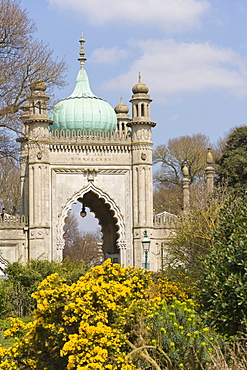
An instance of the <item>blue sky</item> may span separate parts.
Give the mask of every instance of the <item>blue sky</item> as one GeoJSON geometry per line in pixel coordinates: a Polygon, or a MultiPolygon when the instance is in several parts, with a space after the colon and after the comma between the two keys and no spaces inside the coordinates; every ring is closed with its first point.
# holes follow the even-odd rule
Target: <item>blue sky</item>
{"type": "Polygon", "coordinates": [[[36,22],[38,38],[48,42],[54,51],[54,56],[64,59],[68,66],[66,87],[55,91],[56,99],[66,98],[72,92],[79,67],[78,57],[79,49],[79,40],[82,30],[86,41],[85,48],[87,60],[86,67],[92,90],[97,96],[107,100],[114,108],[118,103],[121,95],[124,103],[130,107],[131,90],[138,78],[138,72],[141,72],[143,82],[149,86],[152,101],[150,118],[158,124],[153,131],[154,146],[165,143],[169,138],[200,133],[208,135],[213,144],[231,128],[237,125],[245,125],[247,120],[247,0],[241,0],[34,0],[21,0],[22,6],[26,8],[30,17],[36,22]]]}

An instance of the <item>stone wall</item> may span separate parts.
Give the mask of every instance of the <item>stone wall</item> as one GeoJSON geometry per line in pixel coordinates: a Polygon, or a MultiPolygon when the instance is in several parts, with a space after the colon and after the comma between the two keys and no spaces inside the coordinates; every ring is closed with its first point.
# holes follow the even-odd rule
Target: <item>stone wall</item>
{"type": "Polygon", "coordinates": [[[26,262],[28,258],[28,232],[27,221],[24,216],[13,216],[4,214],[0,216],[0,266],[2,267],[8,262],[12,263],[19,260],[21,262],[26,262]]]}

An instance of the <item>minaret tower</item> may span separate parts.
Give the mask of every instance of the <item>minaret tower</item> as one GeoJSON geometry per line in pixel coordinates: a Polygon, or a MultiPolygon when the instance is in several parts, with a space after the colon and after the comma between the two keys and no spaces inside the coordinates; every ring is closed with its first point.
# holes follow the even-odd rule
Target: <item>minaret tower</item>
{"type": "Polygon", "coordinates": [[[120,97],[120,104],[115,107],[115,109],[114,109],[117,116],[117,129],[120,135],[125,136],[130,130],[131,129],[127,126],[130,121],[130,117],[128,113],[129,112],[129,108],[125,105],[123,104],[122,97],[120,97]]]}
{"type": "MultiPolygon", "coordinates": [[[[142,83],[140,73],[139,75],[139,82],[132,88],[133,95],[130,101],[132,104],[132,121],[128,124],[131,128],[132,142],[132,167],[133,187],[132,191],[133,195],[133,215],[134,263],[135,266],[142,267],[144,262],[144,254],[142,250],[142,244],[143,234],[146,229],[149,238],[152,239],[153,215],[153,205],[152,150],[153,145],[152,140],[152,134],[151,130],[156,124],[150,120],[150,106],[151,100],[148,94],[149,89],[146,85],[142,83]]],[[[153,265],[152,256],[153,258],[152,249],[153,245],[151,240],[149,259],[151,270],[153,265]]]]}
{"type": "Polygon", "coordinates": [[[22,207],[22,214],[28,218],[29,228],[29,237],[28,254],[27,258],[37,258],[43,256],[42,258],[50,258],[51,254],[51,239],[50,235],[51,225],[51,214],[49,198],[51,189],[50,188],[49,153],[49,139],[50,135],[48,127],[53,122],[48,118],[47,105],[49,98],[46,93],[46,84],[38,79],[31,87],[31,94],[27,103],[24,107],[22,117],[23,127],[22,131],[23,135],[19,140],[21,143],[21,185],[22,207]]]}

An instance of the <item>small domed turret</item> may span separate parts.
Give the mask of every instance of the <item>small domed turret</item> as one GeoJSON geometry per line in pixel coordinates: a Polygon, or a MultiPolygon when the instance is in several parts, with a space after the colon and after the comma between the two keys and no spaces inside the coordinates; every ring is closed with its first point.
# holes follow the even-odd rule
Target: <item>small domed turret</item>
{"type": "Polygon", "coordinates": [[[42,81],[39,79],[38,79],[33,83],[31,85],[31,90],[34,91],[45,91],[47,87],[46,83],[42,81]]]}
{"type": "Polygon", "coordinates": [[[128,114],[129,110],[129,108],[125,105],[124,105],[122,101],[122,96],[120,99],[120,104],[115,107],[114,109],[116,114],[121,113],[128,114]]]}
{"type": "Polygon", "coordinates": [[[132,90],[133,94],[143,93],[147,94],[149,90],[148,86],[142,83],[141,78],[140,71],[139,74],[139,80],[137,84],[133,86],[132,90]]]}

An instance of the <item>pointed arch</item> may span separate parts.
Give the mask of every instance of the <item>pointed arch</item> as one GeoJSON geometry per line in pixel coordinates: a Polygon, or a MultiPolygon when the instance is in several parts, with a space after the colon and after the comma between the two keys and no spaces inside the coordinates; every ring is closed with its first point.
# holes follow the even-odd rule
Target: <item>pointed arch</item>
{"type": "MultiPolygon", "coordinates": [[[[65,220],[68,214],[69,210],[71,210],[73,204],[77,203],[79,198],[83,198],[86,194],[91,192],[107,205],[113,216],[116,226],[116,231],[117,237],[116,244],[118,248],[126,248],[126,243],[124,223],[123,217],[118,207],[113,199],[109,197],[109,195],[98,188],[92,183],[94,182],[89,182],[87,186],[83,188],[79,191],[73,194],[71,198],[67,200],[67,202],[64,206],[60,215],[58,215],[57,236],[57,243],[58,249],[62,249],[64,245],[64,238],[63,240],[65,220]]],[[[95,214],[97,218],[97,210],[92,210],[95,214]]]]}

